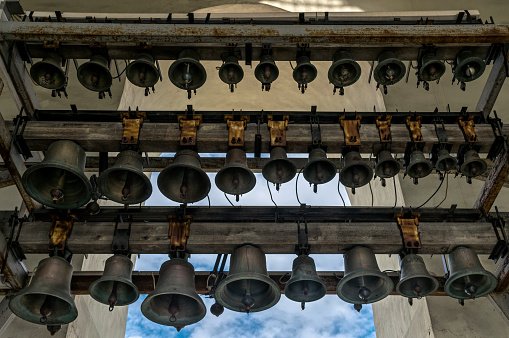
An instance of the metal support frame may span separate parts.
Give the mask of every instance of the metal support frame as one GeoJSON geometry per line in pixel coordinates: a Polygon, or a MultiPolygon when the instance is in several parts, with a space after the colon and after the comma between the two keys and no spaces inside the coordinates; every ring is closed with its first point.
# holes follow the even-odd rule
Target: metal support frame
{"type": "Polygon", "coordinates": [[[139,136],[144,119],[146,119],[146,114],[143,112],[139,112],[137,108],[136,113],[132,113],[130,109],[127,113],[121,113],[122,122],[123,126],[123,131],[121,143],[121,149],[125,149],[138,150],[139,146],[139,136]]]}
{"type": "Polygon", "coordinates": [[[362,116],[355,114],[355,118],[353,119],[346,118],[346,114],[342,116],[339,121],[344,133],[344,139],[345,145],[349,147],[356,146],[361,146],[361,138],[359,133],[361,126],[361,122],[362,116]]]}
{"type": "Polygon", "coordinates": [[[286,132],[288,128],[289,116],[287,115],[283,115],[282,120],[277,120],[279,121],[274,120],[274,115],[267,115],[267,125],[270,132],[270,143],[271,147],[286,147],[286,132]]]}
{"type": "Polygon", "coordinates": [[[240,147],[240,148],[244,147],[245,141],[244,134],[245,136],[245,130],[250,119],[249,116],[241,115],[243,116],[233,115],[225,115],[224,119],[225,119],[227,125],[228,131],[228,146],[231,147],[240,147]]]}

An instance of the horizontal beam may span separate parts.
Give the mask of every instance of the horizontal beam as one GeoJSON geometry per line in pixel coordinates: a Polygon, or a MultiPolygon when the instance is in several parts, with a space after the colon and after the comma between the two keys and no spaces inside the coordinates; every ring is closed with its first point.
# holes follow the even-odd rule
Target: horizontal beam
{"type": "MultiPolygon", "coordinates": [[[[31,121],[27,124],[23,135],[31,151],[45,151],[52,142],[59,140],[73,140],[82,146],[85,151],[96,152],[113,151],[120,151],[120,142],[123,130],[122,123],[118,122],[101,123],[97,122],[67,122],[45,121],[31,121]]],[[[178,125],[173,123],[146,123],[142,126],[139,139],[141,152],[176,152],[179,148],[180,129],[178,125]]],[[[200,153],[225,153],[228,149],[228,131],[225,123],[205,123],[200,126],[197,135],[197,148],[200,153]]],[[[290,124],[287,133],[287,151],[291,153],[307,153],[311,140],[311,134],[309,124],[290,124]]],[[[339,124],[321,125],[322,143],[328,147],[328,153],[340,153],[344,143],[344,134],[339,124]]],[[[373,145],[380,142],[376,125],[363,124],[360,130],[361,143],[360,152],[368,154],[373,152],[373,145]]],[[[406,125],[392,125],[392,153],[404,153],[407,143],[411,140],[406,125]]],[[[475,128],[479,142],[480,152],[488,152],[495,138],[491,126],[486,124],[478,124],[475,128]]],[[[464,137],[458,125],[449,123],[446,127],[449,142],[453,144],[452,153],[457,152],[460,145],[465,143],[464,137]]],[[[425,144],[424,151],[430,153],[434,142],[438,142],[434,125],[422,125],[422,133],[425,144]]],[[[254,153],[257,128],[255,123],[249,123],[245,132],[245,150],[249,153],[254,153]]],[[[262,153],[269,153],[270,138],[268,129],[264,126],[260,132],[262,136],[262,153]]],[[[509,124],[503,127],[503,133],[509,134],[509,124]]]]}

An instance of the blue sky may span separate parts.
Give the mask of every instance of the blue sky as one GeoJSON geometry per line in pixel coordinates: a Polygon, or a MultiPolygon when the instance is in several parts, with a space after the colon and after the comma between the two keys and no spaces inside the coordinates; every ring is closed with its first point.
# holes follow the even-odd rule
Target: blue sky
{"type": "MultiPolygon", "coordinates": [[[[327,295],[319,301],[306,304],[306,309],[302,311],[299,303],[290,301],[283,295],[279,303],[266,311],[248,314],[230,311],[226,309],[220,317],[216,317],[209,312],[210,306],[214,303],[213,299],[203,298],[208,312],[203,320],[193,325],[185,327],[179,334],[173,327],[159,325],[148,320],[141,314],[140,306],[147,295],[142,295],[137,302],[129,306],[126,333],[126,338],[185,337],[209,337],[213,336],[236,337],[323,337],[349,338],[362,337],[375,337],[375,332],[371,306],[364,306],[360,313],[354,310],[351,304],[345,303],[335,295],[327,295]]],[[[318,186],[318,194],[314,194],[311,187],[303,178],[301,173],[298,182],[299,200],[309,205],[335,206],[342,205],[337,189],[338,175],[330,183],[318,186]]],[[[257,183],[254,189],[240,198],[239,204],[229,195],[232,204],[247,206],[273,206],[267,188],[266,181],[261,174],[256,174],[257,183]]],[[[295,190],[295,178],[290,182],[282,185],[278,193],[272,183],[270,185],[274,201],[280,206],[298,206],[295,190]]],[[[343,270],[343,260],[341,255],[311,255],[315,260],[318,270],[343,270]]],[[[156,271],[164,261],[168,259],[167,255],[143,255],[136,261],[135,270],[148,271],[156,271]]],[[[269,271],[290,271],[295,255],[267,255],[267,266],[269,271]]],[[[161,194],[157,188],[158,173],[153,173],[151,179],[154,191],[145,205],[152,206],[163,206],[178,205],[161,194]]],[[[192,255],[189,261],[197,271],[211,271],[217,255],[192,255]]],[[[212,187],[209,195],[212,206],[230,206],[223,193],[216,188],[214,182],[215,174],[208,173],[212,187]]],[[[339,188],[348,206],[348,197],[343,186],[339,188]]],[[[192,205],[207,206],[209,202],[205,199],[192,205]]],[[[174,154],[165,154],[162,156],[171,156],[174,154]]],[[[202,154],[202,156],[209,156],[212,154],[202,154]]]]}

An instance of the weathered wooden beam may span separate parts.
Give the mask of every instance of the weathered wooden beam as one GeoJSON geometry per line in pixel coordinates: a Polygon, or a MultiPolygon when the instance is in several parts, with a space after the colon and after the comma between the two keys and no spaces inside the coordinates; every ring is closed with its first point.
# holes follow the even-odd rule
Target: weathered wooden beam
{"type": "MultiPolygon", "coordinates": [[[[54,141],[63,139],[75,141],[83,147],[85,151],[97,152],[102,151],[120,151],[120,144],[123,128],[121,123],[111,122],[66,122],[44,121],[31,121],[27,124],[23,135],[31,151],[44,151],[54,141]]],[[[140,150],[146,152],[176,152],[179,148],[180,132],[178,124],[172,123],[144,123],[140,133],[140,150]]],[[[197,148],[200,153],[225,153],[228,149],[228,131],[225,124],[219,123],[207,123],[200,126],[197,136],[197,148]]],[[[311,134],[309,124],[291,124],[287,132],[287,152],[292,153],[307,153],[311,140],[311,134]]],[[[344,135],[339,123],[335,125],[321,125],[322,143],[328,146],[328,153],[340,153],[344,142],[344,135]]],[[[379,143],[378,132],[375,125],[361,125],[360,134],[362,143],[360,149],[361,153],[372,153],[373,145],[379,143]]],[[[403,153],[407,143],[410,139],[407,127],[403,125],[392,125],[391,130],[393,140],[391,149],[395,153],[403,153]]],[[[483,123],[475,126],[481,152],[488,152],[495,138],[491,126],[483,123]]],[[[461,144],[466,143],[462,133],[457,125],[446,125],[449,142],[453,144],[452,152],[456,152],[461,144]]],[[[421,131],[426,144],[424,148],[424,152],[430,152],[434,143],[438,142],[434,125],[423,125],[421,131]]],[[[245,149],[247,153],[254,152],[256,128],[256,124],[248,124],[245,134],[245,149]]],[[[262,140],[262,152],[269,153],[269,131],[265,128],[261,128],[262,140]]],[[[509,125],[503,127],[503,132],[509,134],[509,125]]]]}
{"type": "Polygon", "coordinates": [[[7,187],[15,184],[9,172],[7,171],[0,171],[0,188],[7,187]]]}
{"type": "Polygon", "coordinates": [[[509,65],[507,61],[509,56],[509,51],[501,50],[496,57],[480,98],[477,104],[475,111],[480,111],[486,119],[491,112],[494,106],[497,98],[501,90],[507,76],[507,72],[509,65]]]}
{"type": "Polygon", "coordinates": [[[478,209],[485,214],[489,212],[509,175],[509,152],[504,152],[498,156],[493,165],[493,167],[489,174],[481,191],[474,205],[474,208],[478,209]]]}
{"type": "MultiPolygon", "coordinates": [[[[192,254],[206,254],[231,253],[235,247],[247,243],[258,245],[264,252],[272,254],[287,254],[294,253],[297,237],[295,223],[254,222],[192,222],[190,229],[190,234],[187,244],[187,250],[192,254]]],[[[316,223],[308,221],[309,240],[314,254],[325,254],[344,253],[354,245],[364,245],[369,247],[376,253],[397,254],[402,248],[402,240],[400,230],[395,222],[356,222],[316,223]]],[[[497,241],[490,222],[420,222],[419,229],[423,248],[418,251],[423,254],[435,254],[448,253],[458,245],[468,246],[480,254],[489,254],[497,241]]],[[[89,222],[75,222],[67,244],[72,253],[110,253],[115,222],[89,222]]],[[[169,224],[165,222],[147,222],[132,222],[130,241],[130,249],[133,254],[168,254],[170,242],[168,236],[169,224]]],[[[19,241],[25,253],[44,253],[48,251],[48,236],[51,222],[28,222],[23,225],[19,241]]]]}
{"type": "Polygon", "coordinates": [[[18,289],[24,287],[26,279],[28,277],[26,269],[23,263],[20,261],[18,259],[12,251],[8,251],[8,245],[2,232],[0,230],[0,267],[4,267],[3,273],[0,276],[2,280],[2,284],[7,284],[9,288],[18,289]]]}

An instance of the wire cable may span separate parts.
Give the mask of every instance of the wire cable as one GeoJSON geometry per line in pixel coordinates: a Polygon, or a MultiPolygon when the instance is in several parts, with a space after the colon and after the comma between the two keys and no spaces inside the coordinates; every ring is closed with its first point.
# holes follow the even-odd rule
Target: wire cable
{"type": "Polygon", "coordinates": [[[121,73],[114,77],[112,77],[112,79],[116,79],[120,77],[126,70],[128,65],[127,60],[124,60],[125,64],[125,67],[121,73]]]}
{"type": "Polygon", "coordinates": [[[429,202],[436,194],[440,189],[444,181],[445,180],[441,180],[441,183],[440,184],[434,193],[422,204],[415,209],[416,210],[420,208],[429,202]]]}
{"type": "Polygon", "coordinates": [[[289,61],[290,65],[293,71],[295,68],[293,66],[291,61],[289,61]]]}
{"type": "Polygon", "coordinates": [[[271,200],[275,206],[277,209],[278,207],[278,206],[274,200],[273,198],[269,184],[269,182],[267,179],[266,183],[267,181],[267,186],[270,196],[271,200]]]}
{"type": "Polygon", "coordinates": [[[208,194],[207,196],[208,202],[208,208],[212,207],[211,206],[210,198],[208,194]]]}
{"type": "Polygon", "coordinates": [[[224,195],[225,197],[231,205],[232,207],[236,207],[235,206],[230,200],[227,196],[225,192],[224,195]]]}
{"type": "Polygon", "coordinates": [[[448,191],[448,178],[449,172],[446,173],[446,179],[445,177],[446,183],[446,188],[445,195],[443,199],[438,205],[433,208],[436,209],[441,206],[443,202],[447,199],[448,191]]]}
{"type": "Polygon", "coordinates": [[[346,207],[345,201],[340,191],[340,182],[339,177],[338,175],[338,179],[337,190],[339,195],[342,201],[343,205],[343,207],[346,207]]]}
{"type": "Polygon", "coordinates": [[[397,195],[397,191],[396,187],[395,176],[393,176],[393,182],[394,188],[395,200],[394,204],[393,209],[397,206],[397,200],[398,202],[397,195]]]}
{"type": "Polygon", "coordinates": [[[295,187],[297,202],[298,200],[299,205],[302,204],[300,201],[298,193],[298,182],[299,176],[301,173],[303,169],[302,167],[297,175],[295,187]]]}
{"type": "Polygon", "coordinates": [[[375,206],[374,205],[374,197],[372,187],[369,181],[368,184],[370,189],[371,197],[371,207],[375,206]]]}

